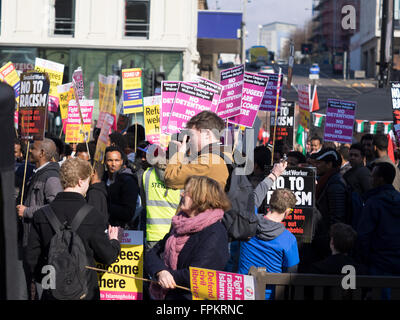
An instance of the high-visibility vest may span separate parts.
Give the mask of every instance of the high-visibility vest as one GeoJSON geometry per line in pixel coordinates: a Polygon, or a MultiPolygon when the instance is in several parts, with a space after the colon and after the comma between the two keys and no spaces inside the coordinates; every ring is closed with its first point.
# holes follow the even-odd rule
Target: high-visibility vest
{"type": "Polygon", "coordinates": [[[164,238],[165,235],[169,232],[172,218],[175,214],[180,202],[181,196],[181,191],[172,189],[166,187],[164,182],[159,179],[154,168],[148,168],[143,175],[143,187],[145,192],[146,204],[146,241],[158,241],[164,238]]]}

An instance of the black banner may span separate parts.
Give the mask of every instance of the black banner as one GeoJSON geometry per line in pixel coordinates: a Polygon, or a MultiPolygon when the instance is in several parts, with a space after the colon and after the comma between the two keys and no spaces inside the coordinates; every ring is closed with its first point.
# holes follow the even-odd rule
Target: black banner
{"type": "MultiPolygon", "coordinates": [[[[267,213],[269,203],[272,193],[277,189],[282,189],[286,188],[291,190],[295,195],[297,200],[296,205],[293,211],[283,222],[287,230],[296,236],[298,242],[308,243],[312,240],[313,212],[315,205],[315,191],[316,173],[315,168],[288,167],[282,175],[278,177],[271,189],[268,192],[264,203],[264,207],[260,213],[267,213]]],[[[265,172],[267,176],[270,173],[271,167],[267,167],[265,172]]]]}

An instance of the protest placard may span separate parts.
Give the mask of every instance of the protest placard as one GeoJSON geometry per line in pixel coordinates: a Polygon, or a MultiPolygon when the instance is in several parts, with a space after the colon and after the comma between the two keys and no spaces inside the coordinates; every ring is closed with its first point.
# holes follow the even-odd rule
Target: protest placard
{"type": "Polygon", "coordinates": [[[299,107],[300,121],[300,125],[304,128],[308,129],[309,128],[310,120],[310,85],[299,85],[298,88],[298,101],[299,107]]]}
{"type": "Polygon", "coordinates": [[[161,96],[153,96],[149,97],[144,97],[144,114],[145,132],[146,140],[152,144],[160,144],[160,112],[161,96]]]}
{"type": "Polygon", "coordinates": [[[79,143],[88,142],[90,134],[92,117],[94,105],[94,100],[79,100],[79,107],[76,100],[70,100],[68,108],[68,114],[66,123],[65,128],[65,143],[79,143]]]}
{"type": "Polygon", "coordinates": [[[244,76],[243,94],[241,104],[240,114],[229,119],[229,122],[242,126],[248,127],[252,128],[256,117],[268,83],[268,77],[264,75],[259,75],[251,73],[246,72],[244,76]]]}
{"type": "Polygon", "coordinates": [[[255,300],[255,288],[254,277],[247,275],[239,274],[194,267],[189,267],[190,273],[190,285],[193,300],[255,300]]]}
{"type": "MultiPolygon", "coordinates": [[[[315,207],[315,196],[316,174],[315,168],[288,167],[283,173],[282,175],[277,178],[272,187],[268,192],[261,213],[266,213],[268,209],[270,199],[273,192],[277,189],[281,189],[286,188],[291,190],[295,194],[297,201],[292,213],[283,222],[283,223],[288,231],[295,235],[298,242],[310,243],[312,238],[313,215],[313,211],[315,207]]],[[[265,174],[268,175],[273,167],[266,167],[265,174]]]]}
{"type": "Polygon", "coordinates": [[[355,119],[356,105],[358,103],[351,101],[346,101],[334,99],[328,99],[327,103],[327,107],[325,123],[324,141],[332,141],[342,143],[347,143],[352,144],[353,140],[353,132],[355,119]]]}
{"type": "Polygon", "coordinates": [[[82,68],[80,67],[79,67],[73,72],[72,79],[75,84],[76,89],[79,101],[80,99],[81,101],[84,97],[84,85],[82,68]]]}
{"type": "Polygon", "coordinates": [[[223,86],[219,84],[208,79],[203,78],[199,78],[197,82],[197,86],[214,92],[214,94],[211,111],[215,113],[216,113],[219,103],[221,97],[222,89],[223,91],[223,86]]]}
{"type": "Polygon", "coordinates": [[[2,81],[8,84],[12,87],[13,87],[15,95],[15,98],[18,103],[19,99],[20,83],[20,78],[12,62],[7,62],[4,66],[0,68],[0,81],[2,81]]]}
{"type": "Polygon", "coordinates": [[[63,131],[65,134],[65,128],[66,122],[68,115],[68,109],[69,103],[70,101],[75,99],[74,91],[73,89],[72,82],[68,83],[58,86],[57,85],[57,89],[59,97],[59,105],[62,123],[63,125],[63,131]]]}
{"type": "Polygon", "coordinates": [[[400,145],[400,82],[398,81],[394,81],[396,82],[391,82],[391,96],[392,100],[393,120],[393,127],[397,140],[398,145],[400,145]]]}
{"type": "MultiPolygon", "coordinates": [[[[280,109],[278,112],[278,116],[276,120],[276,128],[275,141],[281,141],[285,144],[291,149],[293,149],[294,127],[294,109],[295,103],[291,101],[282,101],[280,109]]],[[[271,112],[270,125],[270,137],[274,136],[275,112],[271,112]]]]}
{"type": "Polygon", "coordinates": [[[211,110],[214,92],[198,87],[194,85],[181,82],[179,85],[173,104],[168,122],[167,129],[167,133],[172,134],[180,132],[180,130],[186,128],[186,123],[194,116],[202,111],[206,110],[210,111],[211,110]]]}
{"type": "MultiPolygon", "coordinates": [[[[268,74],[268,78],[269,78],[266,90],[265,91],[259,110],[262,111],[274,112],[276,108],[276,103],[278,88],[279,76],[278,72],[274,74],[268,74]]],[[[278,103],[278,111],[279,109],[281,104],[283,76],[281,73],[281,79],[280,83],[278,103]]]]}
{"type": "Polygon", "coordinates": [[[94,158],[95,161],[99,163],[103,163],[104,162],[105,150],[107,146],[110,129],[111,128],[114,121],[114,117],[107,113],[103,122],[97,142],[96,147],[94,158]]]}
{"type": "Polygon", "coordinates": [[[36,58],[35,61],[35,71],[47,73],[49,78],[50,84],[49,97],[49,101],[48,110],[52,112],[57,112],[59,104],[59,98],[57,90],[57,86],[61,85],[63,79],[64,65],[59,63],[54,62],[46,59],[36,58]]]}
{"type": "Polygon", "coordinates": [[[117,110],[116,112],[117,107],[115,95],[116,86],[118,81],[118,76],[112,75],[106,77],[106,76],[99,74],[99,83],[98,81],[99,89],[99,115],[96,127],[101,129],[106,114],[111,114],[114,118],[112,129],[117,131],[117,110]]]}
{"type": "Polygon", "coordinates": [[[20,138],[26,140],[43,140],[45,130],[50,83],[50,82],[46,74],[39,72],[34,72],[30,73],[22,73],[20,82],[21,86],[20,90],[18,126],[19,134],[20,138]]]}
{"type": "Polygon", "coordinates": [[[142,70],[139,68],[133,68],[129,69],[122,69],[122,85],[123,107],[123,114],[129,114],[139,112],[143,112],[143,99],[142,76],[142,70]]]}
{"type": "MultiPolygon", "coordinates": [[[[112,264],[108,266],[100,263],[96,263],[96,267],[100,269],[104,269],[108,271],[130,276],[143,277],[143,231],[124,230],[121,245],[121,251],[116,261],[112,264]]],[[[139,280],[131,279],[113,274],[105,273],[98,273],[100,292],[100,300],[143,300],[143,282],[139,280]]]]}
{"type": "Polygon", "coordinates": [[[244,82],[244,65],[240,65],[229,69],[222,70],[220,74],[220,83],[223,87],[223,91],[222,91],[219,104],[217,109],[217,113],[222,119],[226,119],[240,114],[241,103],[242,97],[242,93],[244,82]]]}
{"type": "Polygon", "coordinates": [[[179,86],[179,82],[175,81],[162,81],[161,88],[161,99],[162,97],[161,106],[161,115],[160,119],[161,131],[162,134],[166,134],[168,130],[167,131],[167,126],[171,111],[174,101],[177,90],[179,86]]]}

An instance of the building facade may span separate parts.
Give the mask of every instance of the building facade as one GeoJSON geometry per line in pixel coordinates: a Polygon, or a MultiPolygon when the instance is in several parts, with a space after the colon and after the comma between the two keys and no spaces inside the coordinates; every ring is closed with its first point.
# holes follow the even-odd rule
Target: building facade
{"type": "MultiPolygon", "coordinates": [[[[98,74],[108,75],[117,73],[119,68],[139,67],[143,69],[144,79],[144,95],[151,95],[148,85],[152,72],[164,72],[166,80],[190,80],[199,72],[198,68],[200,57],[197,48],[197,32],[198,0],[31,0],[1,0],[0,55],[0,65],[12,60],[18,70],[25,71],[34,68],[35,56],[65,64],[64,83],[69,82],[73,71],[81,65],[83,71],[85,84],[95,82],[94,99],[98,94],[98,74]]],[[[87,84],[85,91],[90,90],[87,84]]]]}
{"type": "Polygon", "coordinates": [[[275,52],[275,59],[281,58],[285,46],[290,40],[292,34],[296,31],[297,27],[295,24],[292,24],[280,22],[272,22],[274,23],[267,24],[260,26],[258,31],[259,33],[258,37],[258,41],[259,45],[264,46],[270,51],[275,52]]]}
{"type": "MultiPolygon", "coordinates": [[[[379,68],[376,64],[380,59],[381,20],[382,16],[382,0],[360,1],[359,20],[360,18],[360,31],[351,38],[350,53],[350,67],[354,70],[364,70],[367,77],[374,78],[378,75],[379,68]]],[[[394,21],[393,44],[393,50],[394,66],[398,71],[400,67],[396,62],[400,56],[400,0],[394,0],[394,13],[393,17],[394,21]]]]}
{"type": "Polygon", "coordinates": [[[312,35],[310,39],[313,44],[313,51],[314,59],[320,63],[332,64],[335,72],[342,72],[343,68],[343,60],[344,52],[348,52],[350,45],[350,39],[359,29],[360,23],[361,23],[357,17],[360,11],[360,3],[367,2],[371,2],[376,0],[369,1],[351,0],[320,0],[313,2],[312,35]],[[355,9],[356,19],[355,28],[343,28],[342,20],[346,17],[342,11],[345,6],[350,6],[355,9]]]}

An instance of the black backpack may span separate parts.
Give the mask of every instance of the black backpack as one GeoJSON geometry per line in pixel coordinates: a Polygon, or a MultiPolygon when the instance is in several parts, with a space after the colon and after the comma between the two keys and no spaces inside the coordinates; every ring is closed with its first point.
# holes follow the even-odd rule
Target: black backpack
{"type": "MultiPolygon", "coordinates": [[[[256,235],[258,220],[255,211],[255,203],[253,193],[253,187],[246,175],[238,174],[239,168],[240,168],[234,161],[230,159],[224,154],[222,149],[218,145],[218,148],[210,148],[211,153],[216,154],[223,158],[227,166],[229,174],[226,185],[225,190],[231,203],[231,209],[225,212],[222,222],[226,228],[228,233],[229,241],[247,241],[251,238],[256,235]]],[[[234,152],[235,157],[242,157],[238,151],[234,152]]]]}
{"type": "Polygon", "coordinates": [[[55,288],[50,290],[53,297],[58,300],[80,300],[85,298],[88,294],[87,273],[87,269],[84,267],[88,265],[88,260],[86,254],[86,250],[83,242],[76,232],[86,215],[94,208],[86,203],[76,214],[70,226],[67,223],[61,224],[54,212],[49,205],[44,206],[43,210],[51,226],[55,233],[51,240],[48,256],[48,265],[54,266],[55,272],[55,288]]]}

